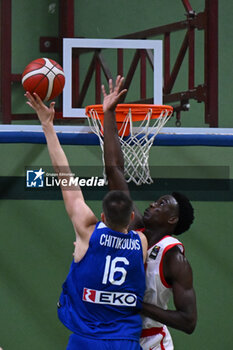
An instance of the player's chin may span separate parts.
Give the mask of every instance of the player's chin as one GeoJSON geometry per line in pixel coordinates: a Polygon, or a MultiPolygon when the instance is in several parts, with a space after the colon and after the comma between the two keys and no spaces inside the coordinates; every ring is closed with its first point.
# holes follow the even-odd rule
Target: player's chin
{"type": "Polygon", "coordinates": [[[151,217],[151,213],[149,208],[145,209],[145,210],[143,214],[143,219],[145,219],[145,220],[151,217]]]}
{"type": "Polygon", "coordinates": [[[147,223],[149,223],[149,221],[150,217],[149,217],[148,213],[144,213],[143,218],[142,216],[142,220],[145,226],[147,223]]]}

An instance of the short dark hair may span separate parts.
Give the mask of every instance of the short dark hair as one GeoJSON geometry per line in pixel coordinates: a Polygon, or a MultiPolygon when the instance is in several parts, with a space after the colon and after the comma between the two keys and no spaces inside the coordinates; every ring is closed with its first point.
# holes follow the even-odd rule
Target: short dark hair
{"type": "Polygon", "coordinates": [[[176,235],[179,235],[188,230],[192,223],[193,223],[194,217],[194,210],[189,200],[186,196],[182,194],[177,192],[173,192],[172,195],[176,200],[178,202],[179,210],[179,219],[177,224],[173,233],[176,235]]]}
{"type": "Polygon", "coordinates": [[[115,190],[111,191],[104,197],[103,202],[103,211],[105,215],[107,223],[111,226],[116,227],[125,227],[129,224],[130,220],[130,217],[133,210],[133,203],[130,197],[125,193],[121,191],[115,190]]]}

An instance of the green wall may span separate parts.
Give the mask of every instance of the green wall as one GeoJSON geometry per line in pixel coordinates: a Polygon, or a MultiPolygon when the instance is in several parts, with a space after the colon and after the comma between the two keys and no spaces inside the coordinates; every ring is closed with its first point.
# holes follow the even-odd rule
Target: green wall
{"type": "MultiPolygon", "coordinates": [[[[114,0],[110,1],[104,0],[100,2],[92,0],[75,0],[75,35],[80,37],[93,38],[110,38],[186,19],[185,11],[181,0],[169,0],[165,2],[161,0],[148,0],[144,2],[137,0],[114,0]]],[[[44,56],[59,60],[59,56],[55,53],[39,53],[39,37],[44,36],[58,36],[58,0],[50,2],[43,0],[39,1],[23,0],[12,0],[13,15],[12,32],[13,36],[12,45],[13,54],[12,59],[12,65],[13,73],[21,73],[25,67],[31,60],[44,56]],[[51,4],[55,6],[54,12],[48,9],[51,4]]],[[[219,127],[233,127],[233,120],[228,110],[231,100],[231,83],[233,78],[231,65],[232,57],[232,47],[229,43],[229,35],[232,31],[232,23],[230,15],[232,11],[232,3],[227,0],[220,0],[219,5],[219,127]]],[[[201,127],[209,127],[204,122],[204,104],[190,100],[191,107],[189,112],[182,112],[182,126],[201,127]]],[[[204,84],[204,77],[203,54],[204,50],[203,39],[203,31],[196,31],[196,53],[195,84],[204,84]]],[[[30,113],[30,109],[25,104],[22,87],[18,84],[14,84],[12,88],[12,109],[14,113],[30,113]]],[[[184,38],[184,31],[180,31],[172,35],[171,46],[171,67],[173,65],[184,38]]],[[[185,57],[183,65],[174,88],[174,92],[185,90],[187,86],[187,57],[185,57]]],[[[197,13],[203,11],[205,0],[191,0],[191,4],[197,13]]],[[[131,89],[138,85],[139,74],[137,74],[131,89]]],[[[111,56],[107,62],[114,72],[111,56]]],[[[93,104],[93,99],[87,99],[84,103],[93,104]]],[[[170,122],[169,126],[175,126],[175,117],[170,122]]],[[[162,39],[162,37],[150,38],[153,39],[162,39]]],[[[90,98],[94,95],[90,94],[90,98]]]]}
{"type": "MultiPolygon", "coordinates": [[[[55,200],[50,196],[42,195],[41,199],[25,200],[25,189],[24,185],[25,167],[43,166],[50,165],[45,145],[15,144],[0,144],[1,163],[0,178],[0,209],[1,226],[0,265],[0,344],[5,350],[46,349],[65,349],[69,333],[59,322],[56,315],[56,304],[72,258],[74,234],[72,226],[66,214],[62,200],[55,200]],[[13,199],[16,194],[20,199],[13,199]]],[[[159,178],[155,184],[142,192],[141,187],[133,191],[138,207],[143,210],[149,201],[161,194],[178,189],[189,195],[194,204],[196,220],[190,231],[181,237],[186,249],[186,254],[193,268],[198,307],[198,321],[196,331],[191,335],[172,330],[173,337],[177,350],[214,349],[230,349],[232,343],[231,322],[233,309],[231,300],[233,289],[232,275],[233,265],[231,257],[233,248],[231,216],[233,207],[232,166],[232,148],[216,147],[152,147],[150,158],[150,166],[158,166],[159,178]],[[208,179],[219,179],[219,168],[226,166],[229,170],[229,187],[224,190],[220,189],[208,179]],[[199,167],[200,176],[193,172],[188,172],[190,166],[199,167]],[[181,167],[182,173],[178,176],[177,166],[181,167]],[[184,182],[188,180],[188,189],[184,188],[184,182]],[[143,197],[145,201],[138,200],[143,197]]],[[[84,0],[75,2],[76,35],[95,38],[109,38],[167,23],[182,19],[184,11],[181,1],[139,1],[105,1],[100,2],[84,0]]],[[[13,56],[12,61],[14,73],[19,73],[30,60],[42,56],[39,51],[39,36],[56,36],[58,31],[58,19],[57,8],[54,14],[48,12],[48,1],[13,0],[13,56]]],[[[230,67],[232,47],[229,43],[229,34],[232,30],[232,22],[230,17],[233,7],[230,1],[222,0],[219,9],[219,37],[220,127],[229,127],[233,125],[231,114],[226,112],[230,101],[232,76],[230,67]]],[[[64,148],[71,165],[84,167],[91,166],[97,167],[101,165],[101,153],[99,147],[65,146],[64,148]]],[[[203,126],[203,105],[192,101],[190,112],[183,113],[182,126],[203,126]]],[[[22,88],[14,85],[12,97],[12,104],[14,112],[31,111],[25,104],[22,88]]],[[[103,193],[96,191],[96,201],[95,192],[88,196],[88,203],[97,214],[101,212],[101,197],[103,193]]],[[[204,8],[204,0],[190,1],[198,12],[204,8]]],[[[203,68],[200,60],[200,69],[196,72],[198,80],[202,79],[203,68]]],[[[46,55],[52,58],[57,59],[57,55],[46,55]]],[[[56,6],[59,1],[52,1],[56,6]]],[[[183,83],[181,77],[178,85],[183,83]]],[[[169,126],[175,125],[172,120],[169,126]]],[[[178,44],[180,39],[179,34],[177,38],[178,44]]],[[[228,180],[227,175],[222,180],[228,180]]]]}

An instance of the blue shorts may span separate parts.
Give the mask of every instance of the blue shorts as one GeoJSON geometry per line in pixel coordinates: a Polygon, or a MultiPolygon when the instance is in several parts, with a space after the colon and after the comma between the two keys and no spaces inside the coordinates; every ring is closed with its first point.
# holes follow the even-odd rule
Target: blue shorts
{"type": "Polygon", "coordinates": [[[67,350],[139,350],[143,349],[140,346],[139,342],[131,340],[112,340],[94,339],[83,337],[76,334],[72,334],[69,339],[67,350]]]}

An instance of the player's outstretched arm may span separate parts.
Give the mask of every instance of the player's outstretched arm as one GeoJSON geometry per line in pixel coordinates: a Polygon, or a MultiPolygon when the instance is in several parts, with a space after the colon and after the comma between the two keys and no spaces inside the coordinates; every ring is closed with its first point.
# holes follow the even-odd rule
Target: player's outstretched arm
{"type": "Polygon", "coordinates": [[[194,331],[197,320],[197,313],[195,292],[193,286],[193,279],[191,266],[185,257],[179,252],[175,252],[173,248],[165,254],[163,266],[165,267],[164,274],[166,273],[166,280],[168,280],[173,292],[173,301],[174,299],[175,310],[165,310],[153,305],[147,303],[143,303],[142,313],[146,316],[151,318],[166,325],[190,334],[194,331]]]}
{"type": "MultiPolygon", "coordinates": [[[[108,95],[103,85],[102,90],[104,98],[103,102],[104,122],[104,150],[105,170],[108,181],[108,186],[110,190],[121,190],[126,192],[130,196],[128,185],[125,179],[124,174],[124,159],[119,139],[115,115],[115,109],[121,98],[128,90],[124,89],[123,90],[124,78],[119,75],[116,80],[115,87],[113,85],[112,79],[109,80],[109,91],[108,95]]],[[[135,220],[130,224],[130,229],[142,228],[142,218],[140,213],[136,207],[134,207],[135,215],[135,220]]]]}
{"type": "Polygon", "coordinates": [[[72,182],[70,186],[63,186],[62,181],[65,180],[69,183],[71,173],[68,161],[59,141],[53,125],[53,121],[55,112],[54,108],[55,102],[51,102],[49,107],[47,107],[35,92],[32,96],[28,91],[25,95],[27,99],[27,104],[35,110],[41,123],[46,139],[49,153],[53,167],[59,178],[61,180],[61,188],[67,212],[74,226],[76,233],[85,240],[89,240],[89,235],[93,232],[93,227],[96,223],[97,219],[91,209],[86,204],[83,197],[81,189],[77,185],[72,182]]]}
{"type": "Polygon", "coordinates": [[[124,161],[123,154],[121,150],[121,146],[119,140],[117,126],[115,116],[115,109],[121,98],[127,91],[126,89],[122,89],[124,81],[124,77],[118,76],[114,88],[112,79],[109,80],[109,93],[107,94],[104,86],[102,86],[102,90],[104,98],[103,101],[104,123],[104,149],[105,171],[107,176],[109,189],[112,190],[121,190],[125,191],[129,193],[128,186],[125,180],[124,175],[124,161]]]}

